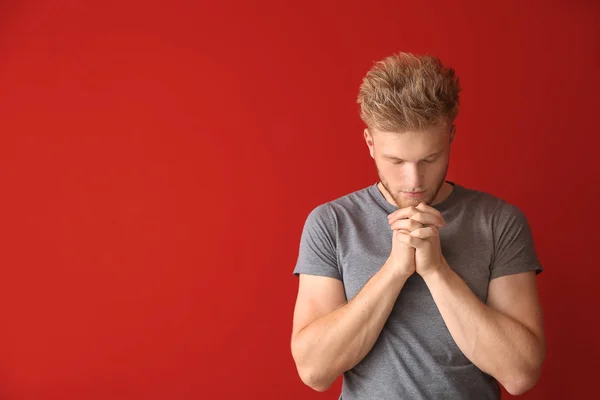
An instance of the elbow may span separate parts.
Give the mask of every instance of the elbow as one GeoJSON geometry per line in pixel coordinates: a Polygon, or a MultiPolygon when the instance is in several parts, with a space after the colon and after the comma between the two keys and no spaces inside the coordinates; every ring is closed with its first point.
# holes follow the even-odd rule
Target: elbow
{"type": "Polygon", "coordinates": [[[533,388],[536,382],[535,381],[527,380],[523,379],[523,380],[516,381],[512,383],[504,385],[507,392],[513,396],[518,396],[523,394],[533,388]]]}
{"type": "Polygon", "coordinates": [[[319,378],[318,376],[312,375],[306,375],[303,377],[301,376],[302,381],[308,386],[314,390],[318,392],[324,392],[329,389],[331,385],[334,382],[329,382],[319,378]]]}
{"type": "Polygon", "coordinates": [[[522,395],[532,389],[537,383],[541,375],[542,366],[546,355],[546,348],[545,343],[542,339],[539,344],[538,350],[535,356],[529,359],[529,363],[521,368],[516,368],[516,373],[506,380],[506,385],[503,381],[503,385],[509,394],[516,396],[522,395]]]}
{"type": "Polygon", "coordinates": [[[314,366],[302,361],[302,355],[301,355],[296,342],[292,346],[292,354],[298,374],[302,382],[317,392],[323,392],[329,389],[333,382],[325,376],[326,374],[322,373],[319,369],[314,366]]]}
{"type": "Polygon", "coordinates": [[[318,392],[324,392],[330,388],[333,382],[326,378],[321,374],[316,373],[315,369],[307,368],[303,368],[297,367],[299,375],[303,383],[318,392]]]}
{"type": "Polygon", "coordinates": [[[538,368],[534,371],[528,372],[526,373],[524,372],[517,375],[503,385],[508,393],[514,396],[518,396],[523,394],[527,392],[533,388],[537,383],[541,374],[540,368],[538,368]]]}

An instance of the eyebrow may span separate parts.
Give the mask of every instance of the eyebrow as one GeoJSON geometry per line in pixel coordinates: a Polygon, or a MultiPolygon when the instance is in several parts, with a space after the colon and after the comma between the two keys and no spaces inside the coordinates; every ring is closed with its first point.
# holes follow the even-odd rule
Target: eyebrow
{"type": "MultiPolygon", "coordinates": [[[[405,161],[401,159],[392,155],[388,155],[384,154],[383,157],[384,157],[391,160],[403,161],[405,161]]],[[[444,151],[442,150],[430,154],[423,158],[426,159],[440,154],[444,151]]]]}

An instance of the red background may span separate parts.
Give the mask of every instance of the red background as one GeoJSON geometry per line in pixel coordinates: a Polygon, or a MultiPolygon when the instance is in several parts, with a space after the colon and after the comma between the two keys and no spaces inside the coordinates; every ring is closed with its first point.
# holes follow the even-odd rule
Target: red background
{"type": "Polygon", "coordinates": [[[546,322],[548,354],[540,383],[522,398],[533,399],[589,398],[597,393],[598,325],[598,153],[597,146],[600,81],[600,8],[595,1],[422,2],[232,1],[223,2],[41,1],[0,2],[0,180],[1,186],[0,399],[338,399],[340,380],[324,395],[304,386],[297,375],[289,346],[297,280],[293,275],[303,221],[314,206],[377,182],[376,171],[365,143],[355,101],[360,81],[373,62],[398,51],[435,54],[458,71],[463,88],[460,113],[448,179],[500,196],[522,208],[528,217],[545,271],[538,279],[546,322]]]}

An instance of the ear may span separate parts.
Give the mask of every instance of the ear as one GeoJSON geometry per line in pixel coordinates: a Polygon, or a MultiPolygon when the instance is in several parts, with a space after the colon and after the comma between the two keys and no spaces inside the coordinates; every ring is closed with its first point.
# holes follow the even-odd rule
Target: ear
{"type": "Polygon", "coordinates": [[[371,157],[374,158],[374,146],[373,137],[367,127],[364,131],[364,137],[370,152],[371,157]]]}
{"type": "Polygon", "coordinates": [[[450,131],[450,143],[452,143],[456,132],[456,125],[454,124],[452,124],[450,131]]]}

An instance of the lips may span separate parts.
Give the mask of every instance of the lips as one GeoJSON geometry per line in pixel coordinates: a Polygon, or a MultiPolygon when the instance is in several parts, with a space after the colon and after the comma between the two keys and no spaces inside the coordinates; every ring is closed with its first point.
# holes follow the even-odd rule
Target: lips
{"type": "Polygon", "coordinates": [[[401,192],[407,196],[412,197],[419,197],[425,194],[424,190],[423,192],[401,192]]]}

